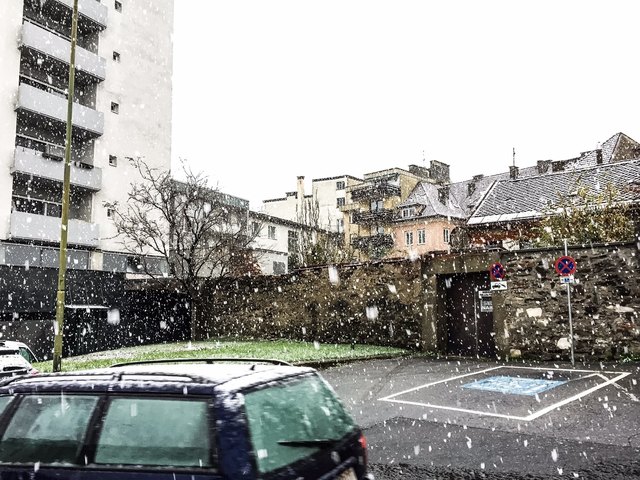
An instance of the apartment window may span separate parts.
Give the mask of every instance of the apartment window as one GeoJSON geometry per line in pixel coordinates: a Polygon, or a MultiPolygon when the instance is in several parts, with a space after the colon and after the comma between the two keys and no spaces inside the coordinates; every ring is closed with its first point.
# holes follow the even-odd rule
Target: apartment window
{"type": "Polygon", "coordinates": [[[443,237],[444,243],[449,243],[450,241],[450,230],[447,228],[446,227],[443,231],[443,237]]]}
{"type": "Polygon", "coordinates": [[[276,227],[274,226],[268,226],[268,238],[274,240],[276,239],[276,227]]]}
{"type": "Polygon", "coordinates": [[[62,204],[28,197],[13,195],[12,198],[12,210],[15,211],[60,218],[62,215],[62,204]]]}
{"type": "Polygon", "coordinates": [[[109,155],[109,165],[115,167],[117,166],[117,156],[113,155],[109,155]]]}
{"type": "Polygon", "coordinates": [[[415,209],[412,207],[408,208],[403,208],[402,211],[402,217],[405,218],[410,217],[414,215],[415,209]]]}
{"type": "Polygon", "coordinates": [[[370,210],[373,212],[381,211],[383,208],[383,200],[372,200],[370,206],[370,210]]]}
{"type": "Polygon", "coordinates": [[[426,237],[425,230],[423,229],[421,229],[417,231],[418,239],[418,244],[425,244],[426,242],[426,237]]]}
{"type": "Polygon", "coordinates": [[[116,51],[113,51],[113,60],[117,62],[120,62],[120,53],[116,51]]]}
{"type": "Polygon", "coordinates": [[[384,226],[380,225],[376,225],[374,228],[374,234],[378,235],[382,235],[385,233],[384,226]]]}
{"type": "Polygon", "coordinates": [[[257,236],[259,235],[260,231],[260,225],[258,222],[254,221],[253,221],[251,225],[251,229],[252,235],[257,236]]]}
{"type": "Polygon", "coordinates": [[[116,11],[121,12],[122,12],[122,3],[120,1],[116,0],[114,6],[116,11]]]}
{"type": "Polygon", "coordinates": [[[414,237],[413,238],[413,233],[412,231],[410,232],[405,232],[405,242],[407,246],[409,246],[413,245],[414,237]]]}
{"type": "Polygon", "coordinates": [[[341,207],[345,205],[345,199],[344,197],[340,197],[338,198],[337,199],[337,207],[341,207]]]}
{"type": "Polygon", "coordinates": [[[336,184],[336,190],[344,190],[345,188],[345,182],[343,181],[337,181],[336,184]]]}
{"type": "Polygon", "coordinates": [[[336,224],[338,233],[343,233],[344,231],[344,219],[337,219],[336,224]]]}
{"type": "Polygon", "coordinates": [[[111,112],[115,114],[119,114],[119,104],[115,102],[111,102],[111,112]]]}
{"type": "Polygon", "coordinates": [[[293,253],[297,251],[298,247],[298,232],[290,230],[288,232],[288,251],[289,253],[293,253]]]}

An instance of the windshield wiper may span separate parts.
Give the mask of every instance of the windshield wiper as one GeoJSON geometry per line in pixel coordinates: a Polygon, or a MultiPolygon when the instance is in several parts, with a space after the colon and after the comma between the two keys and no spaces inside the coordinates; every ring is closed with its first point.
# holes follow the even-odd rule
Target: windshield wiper
{"type": "Polygon", "coordinates": [[[293,447],[319,447],[324,448],[332,446],[336,444],[339,441],[335,439],[307,439],[303,440],[281,440],[277,442],[280,445],[288,446],[293,447]]]}

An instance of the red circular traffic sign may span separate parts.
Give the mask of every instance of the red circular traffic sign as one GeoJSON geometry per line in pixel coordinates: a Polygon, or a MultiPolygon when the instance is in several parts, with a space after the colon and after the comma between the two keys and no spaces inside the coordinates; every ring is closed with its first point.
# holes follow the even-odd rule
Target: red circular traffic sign
{"type": "Polygon", "coordinates": [[[556,261],[554,265],[556,272],[561,276],[566,276],[573,275],[575,272],[577,267],[577,263],[573,257],[569,256],[560,256],[556,261]]]}
{"type": "Polygon", "coordinates": [[[506,270],[502,264],[498,262],[497,262],[493,264],[492,264],[489,270],[491,280],[493,280],[500,281],[504,279],[506,275],[506,270]]]}

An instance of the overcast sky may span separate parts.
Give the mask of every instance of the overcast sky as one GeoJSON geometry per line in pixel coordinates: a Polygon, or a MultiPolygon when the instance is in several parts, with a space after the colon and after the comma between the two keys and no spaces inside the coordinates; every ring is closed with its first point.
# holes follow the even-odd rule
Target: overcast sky
{"type": "Polygon", "coordinates": [[[297,175],[305,175],[309,194],[312,179],[347,174],[358,177],[367,172],[437,160],[450,164],[452,180],[458,181],[480,173],[489,174],[507,170],[515,147],[518,166],[533,165],[536,160],[570,158],[621,131],[640,141],[639,0],[612,0],[517,0],[362,0],[282,1],[262,0],[175,0],[173,147],[174,169],[178,158],[185,158],[194,170],[205,171],[214,187],[251,201],[252,209],[260,209],[263,199],[280,197],[295,189],[297,175]]]}

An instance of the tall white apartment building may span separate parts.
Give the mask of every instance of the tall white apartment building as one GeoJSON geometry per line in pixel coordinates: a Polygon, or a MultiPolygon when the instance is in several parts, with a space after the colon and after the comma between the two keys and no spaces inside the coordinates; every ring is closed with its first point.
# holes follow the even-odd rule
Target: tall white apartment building
{"type": "MultiPolygon", "coordinates": [[[[129,258],[123,252],[110,217],[113,213],[104,206],[104,202],[126,202],[129,186],[139,178],[127,158],[143,157],[150,166],[169,170],[171,162],[172,64],[173,0],[79,0],[79,16],[74,99],[70,215],[68,238],[70,251],[69,268],[93,270],[127,271],[129,258]]],[[[29,265],[33,267],[57,267],[63,173],[71,24],[73,0],[4,0],[0,6],[0,179],[0,265],[29,265]]]]}
{"type": "Polygon", "coordinates": [[[361,184],[364,180],[348,175],[341,175],[326,178],[312,179],[312,194],[305,194],[304,176],[297,176],[296,191],[286,192],[285,197],[263,200],[263,210],[265,214],[337,233],[343,233],[345,229],[343,207],[351,202],[346,188],[361,184]]]}

